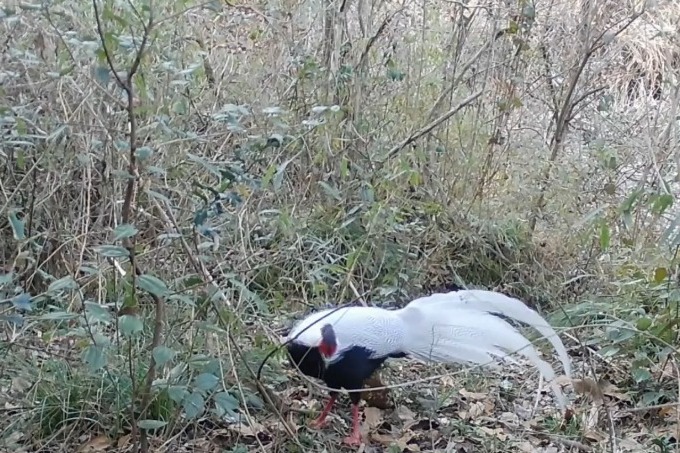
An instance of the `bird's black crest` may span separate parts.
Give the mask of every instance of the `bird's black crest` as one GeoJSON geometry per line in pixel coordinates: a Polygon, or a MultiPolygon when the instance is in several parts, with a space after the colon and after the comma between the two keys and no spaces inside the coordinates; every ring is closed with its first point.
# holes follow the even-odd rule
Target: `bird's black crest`
{"type": "Polygon", "coordinates": [[[321,328],[322,340],[323,343],[329,346],[336,346],[336,337],[332,325],[326,324],[321,328]]]}

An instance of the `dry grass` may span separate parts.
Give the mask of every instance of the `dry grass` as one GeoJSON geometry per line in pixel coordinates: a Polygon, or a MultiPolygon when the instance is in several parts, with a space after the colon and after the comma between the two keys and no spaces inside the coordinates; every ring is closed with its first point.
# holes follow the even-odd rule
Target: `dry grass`
{"type": "MultiPolygon", "coordinates": [[[[240,4],[175,2],[149,3],[155,24],[135,77],[132,104],[115,79],[103,52],[92,3],[7,4],[1,24],[4,49],[0,57],[0,264],[0,295],[5,363],[0,369],[4,411],[2,448],[74,452],[81,444],[130,450],[136,441],[132,420],[143,418],[168,422],[150,438],[157,451],[267,450],[307,451],[338,448],[332,434],[314,434],[301,427],[305,391],[278,354],[265,369],[265,382],[285,408],[282,419],[260,396],[251,373],[290,321],[314,306],[350,300],[360,294],[375,304],[395,305],[455,282],[494,288],[521,297],[552,316],[571,338],[578,372],[616,383],[593,403],[574,393],[576,422],[554,421],[550,401],[536,413],[533,377],[505,379],[523,388],[509,399],[496,375],[443,381],[394,391],[395,405],[412,408],[414,416],[371,429],[429,452],[446,447],[486,451],[529,448],[533,451],[649,451],[652,438],[666,443],[678,415],[672,409],[654,409],[649,427],[631,407],[677,402],[675,357],[667,354],[676,332],[677,194],[678,154],[677,3],[668,1],[646,6],[583,1],[504,6],[499,2],[357,2],[343,5],[294,2],[240,4]],[[138,271],[161,279],[131,280],[130,251],[138,271]],[[459,398],[461,385],[492,396],[459,398]],[[131,154],[129,112],[136,120],[131,154]],[[662,78],[660,99],[654,99],[656,78],[662,78]],[[152,360],[163,364],[149,375],[152,360]],[[129,186],[131,157],[135,183],[129,186]],[[152,393],[143,390],[155,379],[152,393]]],[[[135,60],[149,12],[139,2],[98,3],[109,55],[122,81],[135,60]]],[[[439,373],[406,363],[387,370],[389,383],[397,384],[439,373]]]]}

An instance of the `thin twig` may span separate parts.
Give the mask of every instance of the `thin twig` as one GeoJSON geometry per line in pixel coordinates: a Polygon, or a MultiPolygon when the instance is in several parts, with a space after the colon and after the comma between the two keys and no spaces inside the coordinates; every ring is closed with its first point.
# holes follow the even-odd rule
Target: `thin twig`
{"type": "Polygon", "coordinates": [[[456,106],[427,125],[410,135],[400,143],[396,145],[388,151],[386,161],[394,156],[411,143],[417,140],[430,132],[442,123],[447,120],[481,96],[483,90],[479,90],[466,98],[456,106]]]}

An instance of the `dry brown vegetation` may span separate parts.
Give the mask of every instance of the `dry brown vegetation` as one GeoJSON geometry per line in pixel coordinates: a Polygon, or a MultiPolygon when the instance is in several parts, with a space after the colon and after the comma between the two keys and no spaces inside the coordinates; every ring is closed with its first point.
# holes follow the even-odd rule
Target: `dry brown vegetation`
{"type": "Polygon", "coordinates": [[[679,447],[678,322],[680,310],[677,264],[679,210],[674,202],[679,183],[680,9],[676,1],[382,1],[179,2],[114,0],[55,2],[5,2],[0,10],[3,46],[0,61],[0,287],[2,432],[0,446],[7,451],[337,451],[349,415],[341,409],[336,414],[340,432],[308,430],[305,425],[324,393],[292,371],[280,352],[267,362],[259,385],[254,374],[287,325],[312,307],[354,299],[388,307],[454,283],[500,290],[523,299],[545,313],[564,334],[576,364],[577,381],[565,383],[574,411],[565,420],[533,374],[509,367],[498,373],[434,368],[404,360],[391,364],[381,378],[394,389],[365,411],[366,451],[668,452],[679,447]]]}

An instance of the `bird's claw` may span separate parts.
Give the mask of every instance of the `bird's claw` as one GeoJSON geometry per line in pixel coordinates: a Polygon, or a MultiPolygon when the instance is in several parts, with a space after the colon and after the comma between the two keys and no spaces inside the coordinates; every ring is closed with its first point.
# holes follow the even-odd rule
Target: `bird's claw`
{"type": "Polygon", "coordinates": [[[360,437],[357,433],[357,435],[352,435],[345,437],[343,441],[346,445],[353,446],[360,446],[362,442],[360,437]]]}

